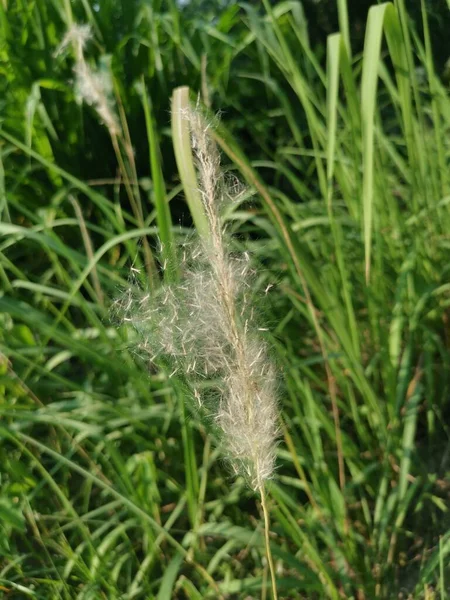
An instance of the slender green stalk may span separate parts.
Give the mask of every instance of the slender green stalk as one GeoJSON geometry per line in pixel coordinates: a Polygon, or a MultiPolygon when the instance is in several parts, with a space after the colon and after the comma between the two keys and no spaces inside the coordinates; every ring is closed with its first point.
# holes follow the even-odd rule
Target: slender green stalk
{"type": "Polygon", "coordinates": [[[265,486],[261,485],[259,489],[261,498],[261,504],[263,512],[264,520],[264,524],[265,544],[267,561],[268,561],[271,579],[272,591],[272,596],[273,600],[277,600],[278,597],[277,592],[276,573],[270,545],[270,519],[269,512],[267,507],[265,486]]]}

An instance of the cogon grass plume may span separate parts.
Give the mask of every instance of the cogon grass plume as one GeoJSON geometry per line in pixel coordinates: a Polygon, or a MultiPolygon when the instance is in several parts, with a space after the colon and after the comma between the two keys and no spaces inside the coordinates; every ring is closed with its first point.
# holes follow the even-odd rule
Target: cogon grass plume
{"type": "Polygon", "coordinates": [[[101,120],[107,127],[111,136],[115,136],[119,134],[119,126],[111,100],[112,94],[112,82],[108,72],[100,72],[93,69],[87,64],[84,55],[85,44],[92,39],[92,32],[89,25],[81,24],[73,24],[66,33],[56,52],[57,55],[64,51],[67,46],[72,46],[75,57],[74,73],[75,77],[75,90],[78,100],[94,107],[101,120]]]}
{"type": "Polygon", "coordinates": [[[201,201],[208,225],[208,233],[193,243],[187,243],[180,248],[181,274],[179,283],[163,285],[155,292],[136,291],[132,286],[116,305],[121,313],[123,321],[131,323],[138,332],[138,349],[145,352],[153,363],[167,364],[172,376],[176,374],[188,381],[196,403],[220,437],[224,455],[235,473],[243,476],[253,490],[260,494],[265,523],[266,552],[271,573],[273,597],[277,597],[275,576],[269,541],[269,519],[266,502],[265,483],[274,473],[276,441],[278,434],[277,385],[275,369],[257,323],[252,292],[253,271],[248,253],[237,255],[230,250],[230,240],[221,218],[222,209],[235,197],[235,189],[229,186],[220,167],[220,157],[216,146],[209,133],[210,124],[199,110],[191,108],[182,115],[190,124],[192,148],[196,159],[201,201]]]}
{"type": "MultiPolygon", "coordinates": [[[[112,76],[110,70],[101,70],[91,67],[85,59],[85,49],[88,42],[93,38],[92,31],[89,25],[75,23],[70,26],[55,53],[55,57],[64,52],[68,47],[72,48],[75,60],[73,69],[74,77],[74,90],[78,103],[84,102],[95,110],[100,120],[108,130],[123,180],[129,201],[140,228],[145,228],[144,215],[141,200],[137,186],[132,184],[137,182],[137,175],[134,154],[124,113],[120,108],[120,97],[117,105],[114,101],[114,89],[112,76]],[[118,118],[118,111],[121,118],[118,118]]],[[[148,241],[145,237],[143,242],[146,270],[149,283],[153,281],[156,269],[148,241]]]]}

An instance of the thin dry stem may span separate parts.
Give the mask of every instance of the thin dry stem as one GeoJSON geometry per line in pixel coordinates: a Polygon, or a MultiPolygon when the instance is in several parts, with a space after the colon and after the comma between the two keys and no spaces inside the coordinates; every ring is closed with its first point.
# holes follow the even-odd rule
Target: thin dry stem
{"type": "MultiPolygon", "coordinates": [[[[78,220],[83,241],[85,246],[86,254],[90,262],[94,260],[94,252],[92,243],[84,218],[80,204],[74,196],[68,196],[74,208],[78,220]]],[[[91,278],[97,297],[99,303],[104,309],[104,296],[97,270],[95,262],[91,272],[91,278]]]]}
{"type": "Polygon", "coordinates": [[[271,550],[270,545],[270,526],[269,513],[266,502],[266,498],[265,489],[263,485],[260,489],[261,500],[261,504],[263,512],[264,520],[265,542],[266,554],[270,572],[271,578],[272,592],[272,596],[273,600],[277,600],[278,596],[277,593],[275,568],[274,564],[271,550]]]}

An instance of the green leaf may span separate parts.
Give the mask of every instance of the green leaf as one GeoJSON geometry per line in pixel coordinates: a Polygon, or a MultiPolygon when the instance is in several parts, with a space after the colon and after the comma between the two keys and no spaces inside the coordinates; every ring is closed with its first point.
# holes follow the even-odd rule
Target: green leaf
{"type": "Polygon", "coordinates": [[[4,497],[0,499],[0,523],[4,526],[8,526],[21,532],[25,532],[25,519],[22,512],[21,508],[15,504],[9,499],[4,497]]]}

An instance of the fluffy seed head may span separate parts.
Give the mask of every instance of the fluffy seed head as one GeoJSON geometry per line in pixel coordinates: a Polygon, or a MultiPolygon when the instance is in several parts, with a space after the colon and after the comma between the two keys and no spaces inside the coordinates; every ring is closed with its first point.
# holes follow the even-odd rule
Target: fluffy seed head
{"type": "Polygon", "coordinates": [[[112,82],[109,72],[100,72],[92,70],[84,61],[76,63],[74,70],[75,76],[75,89],[79,101],[83,101],[87,104],[94,107],[101,120],[106,126],[112,135],[117,135],[119,132],[119,128],[115,114],[113,109],[111,100],[112,94],[112,82]]]}
{"type": "Polygon", "coordinates": [[[83,102],[93,107],[96,111],[101,120],[107,127],[111,135],[118,135],[119,128],[112,101],[112,82],[109,72],[105,71],[100,72],[91,68],[87,63],[84,56],[84,50],[87,43],[92,37],[92,33],[91,28],[87,25],[74,24],[68,30],[55,54],[57,55],[64,51],[68,46],[72,46],[75,56],[75,64],[74,68],[75,80],[75,89],[78,101],[83,102]]]}
{"type": "Polygon", "coordinates": [[[138,348],[154,362],[163,361],[170,365],[171,373],[184,377],[190,384],[195,400],[221,435],[225,455],[236,473],[244,475],[252,489],[259,490],[274,471],[276,440],[278,436],[276,386],[276,374],[265,342],[261,339],[254,308],[253,274],[248,253],[238,256],[230,252],[230,239],[223,226],[221,212],[224,205],[232,199],[232,192],[226,185],[220,167],[219,153],[209,134],[209,125],[197,109],[185,114],[190,124],[192,135],[192,145],[196,157],[201,197],[209,228],[209,237],[182,248],[182,273],[179,283],[161,286],[154,294],[130,288],[118,303],[124,321],[131,323],[139,334],[138,348]]]}
{"type": "Polygon", "coordinates": [[[64,37],[54,55],[57,56],[63,52],[68,46],[72,45],[77,57],[81,56],[87,43],[92,37],[92,32],[90,26],[85,24],[73,24],[67,31],[64,37]]]}

